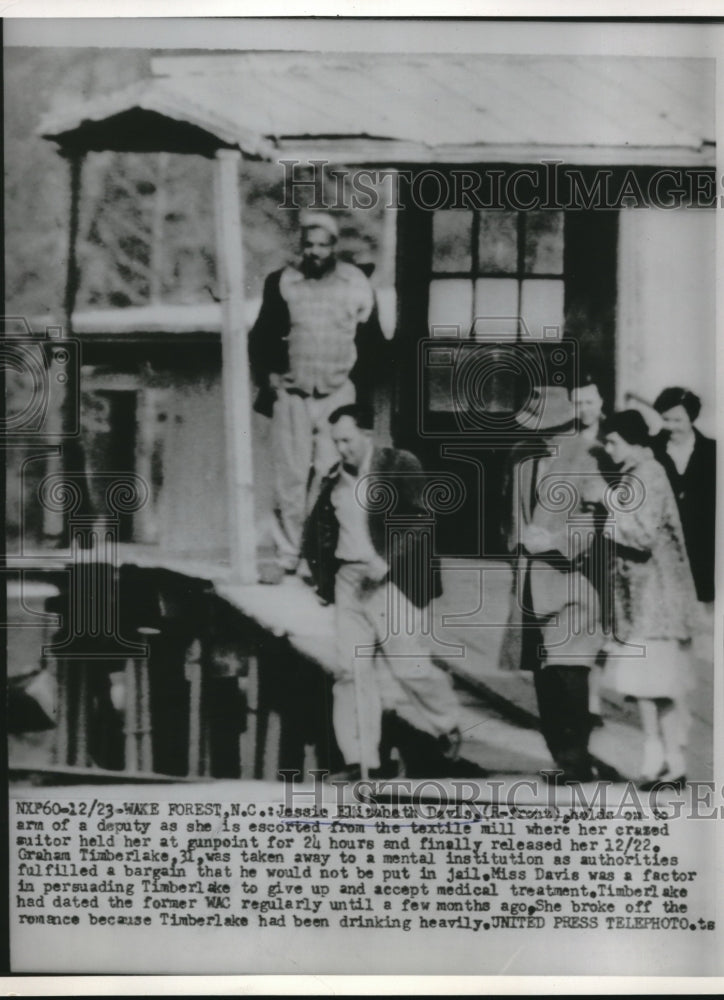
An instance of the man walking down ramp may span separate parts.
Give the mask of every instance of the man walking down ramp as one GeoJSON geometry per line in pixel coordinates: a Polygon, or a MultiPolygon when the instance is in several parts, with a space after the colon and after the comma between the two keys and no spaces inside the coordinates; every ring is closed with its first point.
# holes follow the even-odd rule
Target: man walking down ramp
{"type": "Polygon", "coordinates": [[[431,578],[425,545],[415,541],[414,521],[425,514],[419,497],[424,476],[418,460],[410,453],[390,448],[374,448],[359,407],[345,406],[330,414],[332,438],[341,461],[331,469],[323,484],[308,525],[304,550],[321,600],[335,602],[337,672],[335,676],[333,718],[335,735],[346,764],[345,777],[352,781],[379,768],[383,709],[394,709],[403,720],[439,739],[441,753],[453,761],[460,747],[459,706],[449,676],[431,661],[423,624],[431,597],[431,578]],[[383,507],[389,499],[394,506],[394,517],[405,521],[404,544],[389,544],[383,507]]]}

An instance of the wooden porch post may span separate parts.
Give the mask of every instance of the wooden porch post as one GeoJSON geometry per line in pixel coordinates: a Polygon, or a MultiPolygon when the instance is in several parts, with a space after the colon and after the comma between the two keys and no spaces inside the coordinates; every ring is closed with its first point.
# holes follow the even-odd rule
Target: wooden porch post
{"type": "Polygon", "coordinates": [[[251,426],[251,394],[247,350],[246,321],[244,309],[244,270],[239,183],[239,170],[241,155],[238,150],[221,149],[216,152],[215,169],[215,215],[218,277],[223,310],[222,331],[222,375],[227,464],[227,487],[229,507],[229,537],[232,577],[237,583],[254,584],[257,578],[253,483],[251,426]]]}
{"type": "Polygon", "coordinates": [[[65,322],[68,335],[72,335],[73,316],[80,279],[80,275],[77,257],[77,241],[79,225],[81,178],[84,154],[73,152],[63,154],[68,161],[70,169],[70,199],[68,254],[66,285],[64,299],[65,322]]]}
{"type": "MultiPolygon", "coordinates": [[[[62,443],[56,454],[49,455],[46,465],[46,474],[82,471],[83,462],[78,457],[79,443],[71,440],[68,435],[75,427],[78,415],[74,411],[77,387],[67,381],[77,378],[79,374],[73,364],[57,365],[54,356],[57,349],[62,348],[62,339],[73,335],[73,317],[80,277],[77,255],[77,243],[79,228],[81,183],[84,154],[77,152],[61,152],[61,156],[68,162],[70,178],[70,196],[67,267],[63,306],[65,330],[57,329],[53,334],[53,342],[49,347],[49,377],[53,379],[55,400],[51,405],[48,422],[49,432],[62,443]]],[[[53,539],[63,547],[67,547],[70,540],[68,515],[47,508],[43,509],[43,532],[47,539],[53,539]]]]}

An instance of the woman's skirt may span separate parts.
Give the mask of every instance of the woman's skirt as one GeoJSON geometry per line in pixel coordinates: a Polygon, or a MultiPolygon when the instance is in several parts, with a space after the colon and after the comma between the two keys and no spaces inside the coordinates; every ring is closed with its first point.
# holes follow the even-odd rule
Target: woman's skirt
{"type": "Polygon", "coordinates": [[[690,642],[673,639],[649,639],[633,645],[625,646],[615,641],[607,649],[607,657],[602,680],[603,686],[628,697],[643,698],[670,698],[675,700],[683,696],[691,689],[692,679],[690,642]]]}

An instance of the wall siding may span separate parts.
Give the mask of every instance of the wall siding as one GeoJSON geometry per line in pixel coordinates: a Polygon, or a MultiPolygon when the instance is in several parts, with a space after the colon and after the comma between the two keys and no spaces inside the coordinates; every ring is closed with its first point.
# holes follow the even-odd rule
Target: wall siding
{"type": "Polygon", "coordinates": [[[679,384],[701,395],[703,405],[699,425],[704,433],[713,434],[715,427],[715,212],[703,209],[658,210],[654,209],[624,209],[620,211],[619,230],[617,338],[617,402],[624,406],[626,392],[635,392],[652,402],[663,387],[679,384]]]}

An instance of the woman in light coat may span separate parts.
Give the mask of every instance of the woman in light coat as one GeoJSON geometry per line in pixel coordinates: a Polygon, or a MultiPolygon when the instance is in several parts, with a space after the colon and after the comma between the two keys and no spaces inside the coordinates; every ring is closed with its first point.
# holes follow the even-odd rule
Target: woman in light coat
{"type": "Polygon", "coordinates": [[[609,644],[605,685],[638,701],[645,742],[641,788],[648,789],[660,779],[680,785],[685,781],[686,696],[690,683],[690,643],[695,620],[696,596],[675,498],[664,469],[650,451],[648,428],[640,412],[631,409],[615,414],[604,423],[604,447],[620,473],[620,478],[606,496],[610,516],[607,528],[615,547],[614,636],[609,644]]]}

